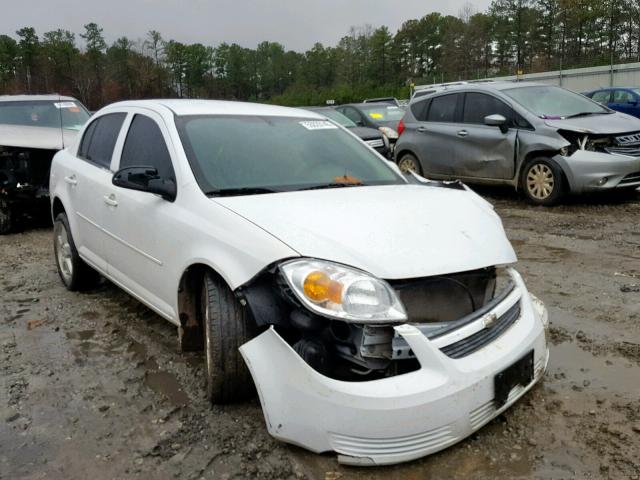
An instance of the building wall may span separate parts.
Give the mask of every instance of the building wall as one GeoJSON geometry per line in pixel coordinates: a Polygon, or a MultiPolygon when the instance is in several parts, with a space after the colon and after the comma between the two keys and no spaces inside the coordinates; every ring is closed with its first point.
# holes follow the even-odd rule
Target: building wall
{"type": "Polygon", "coordinates": [[[507,80],[534,81],[554,85],[560,85],[571,90],[578,92],[585,92],[604,87],[615,86],[629,86],[640,87],[640,63],[613,65],[613,69],[609,66],[595,67],[548,72],[527,74],[519,76],[496,77],[491,80],[507,80]]]}

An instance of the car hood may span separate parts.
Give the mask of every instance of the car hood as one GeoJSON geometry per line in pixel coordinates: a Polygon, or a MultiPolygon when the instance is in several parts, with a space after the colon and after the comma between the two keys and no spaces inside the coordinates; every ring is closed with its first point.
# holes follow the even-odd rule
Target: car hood
{"type": "Polygon", "coordinates": [[[352,127],[348,130],[360,138],[364,140],[383,138],[382,134],[379,130],[371,128],[365,127],[352,127]]]}
{"type": "Polygon", "coordinates": [[[549,119],[545,120],[546,125],[555,128],[593,134],[617,134],[638,131],[640,130],[640,119],[626,114],[616,112],[616,113],[564,119],[554,120],[549,119]]]}
{"type": "Polygon", "coordinates": [[[58,128],[25,126],[0,124],[0,145],[4,146],[55,150],[60,150],[64,147],[69,146],[75,139],[78,131],[58,128]]]}
{"type": "Polygon", "coordinates": [[[385,279],[406,279],[472,270],[489,266],[516,262],[516,255],[504,232],[501,221],[490,205],[473,192],[427,185],[396,185],[346,188],[218,198],[212,199],[267,231],[303,256],[330,260],[359,268],[385,279]]]}

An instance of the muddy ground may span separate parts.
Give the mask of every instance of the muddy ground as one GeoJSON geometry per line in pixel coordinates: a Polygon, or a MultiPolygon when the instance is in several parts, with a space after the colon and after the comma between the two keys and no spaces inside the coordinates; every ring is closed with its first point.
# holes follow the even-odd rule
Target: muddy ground
{"type": "Polygon", "coordinates": [[[499,212],[520,259],[518,268],[531,288],[550,308],[552,341],[550,366],[544,380],[514,407],[469,438],[441,453],[403,466],[370,469],[340,467],[333,455],[315,455],[275,441],[267,435],[258,400],[235,406],[209,408],[203,394],[203,355],[177,353],[175,328],[107,282],[90,293],[69,293],[62,287],[53,262],[50,229],[38,229],[0,238],[0,478],[5,479],[200,479],[262,478],[357,479],[398,479],[589,478],[640,479],[640,196],[633,199],[599,198],[578,200],[554,209],[528,206],[509,192],[483,191],[499,212]]]}

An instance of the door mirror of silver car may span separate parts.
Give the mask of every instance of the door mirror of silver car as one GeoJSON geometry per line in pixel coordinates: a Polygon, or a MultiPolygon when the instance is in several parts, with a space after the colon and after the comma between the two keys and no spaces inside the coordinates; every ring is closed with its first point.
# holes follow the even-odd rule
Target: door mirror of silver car
{"type": "Polygon", "coordinates": [[[112,181],[113,185],[123,188],[151,193],[159,195],[164,199],[172,202],[175,200],[177,191],[175,181],[171,179],[165,179],[159,176],[156,168],[151,166],[133,166],[122,168],[113,175],[112,181]]]}
{"type": "Polygon", "coordinates": [[[484,121],[485,125],[499,127],[502,133],[506,133],[508,131],[507,120],[505,117],[499,114],[495,114],[484,117],[484,121]]]}

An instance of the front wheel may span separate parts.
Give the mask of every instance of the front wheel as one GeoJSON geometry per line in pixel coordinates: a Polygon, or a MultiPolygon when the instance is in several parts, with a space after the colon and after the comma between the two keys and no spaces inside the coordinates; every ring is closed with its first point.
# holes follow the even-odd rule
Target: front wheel
{"type": "Polygon", "coordinates": [[[204,277],[201,299],[202,320],[204,324],[207,383],[207,392],[209,400],[213,403],[229,403],[246,399],[254,395],[255,391],[251,375],[239,351],[239,347],[251,339],[255,333],[255,327],[247,308],[243,307],[233,293],[223,281],[212,274],[207,272],[204,277]]]}
{"type": "Polygon", "coordinates": [[[408,173],[412,171],[419,175],[422,175],[422,170],[419,162],[417,158],[412,154],[408,153],[404,153],[399,159],[397,163],[399,168],[402,173],[408,173]]]}
{"type": "Polygon", "coordinates": [[[10,205],[8,201],[4,200],[0,200],[0,235],[4,235],[8,234],[12,232],[14,227],[14,217],[13,212],[10,205]]]}
{"type": "Polygon", "coordinates": [[[85,263],[80,257],[77,251],[71,232],[66,214],[60,212],[57,216],[54,222],[54,250],[58,272],[61,279],[68,290],[73,291],[86,290],[94,287],[99,281],[99,274],[85,263]]]}
{"type": "Polygon", "coordinates": [[[527,199],[532,203],[540,205],[549,206],[559,203],[565,194],[565,190],[564,175],[561,168],[556,164],[548,159],[541,157],[533,160],[524,167],[522,175],[522,186],[527,199]]]}

